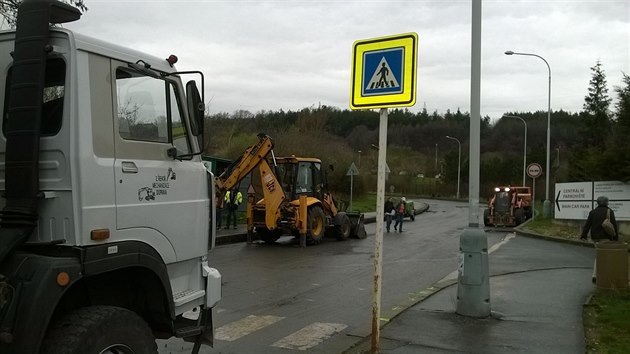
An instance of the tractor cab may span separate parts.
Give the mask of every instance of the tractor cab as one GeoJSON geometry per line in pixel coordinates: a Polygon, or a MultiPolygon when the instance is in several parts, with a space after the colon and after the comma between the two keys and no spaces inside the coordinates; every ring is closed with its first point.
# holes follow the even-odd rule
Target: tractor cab
{"type": "Polygon", "coordinates": [[[284,192],[288,200],[297,200],[302,195],[319,199],[323,199],[325,177],[321,167],[321,160],[314,158],[300,158],[292,156],[293,157],[276,158],[277,165],[276,170],[284,192]]]}

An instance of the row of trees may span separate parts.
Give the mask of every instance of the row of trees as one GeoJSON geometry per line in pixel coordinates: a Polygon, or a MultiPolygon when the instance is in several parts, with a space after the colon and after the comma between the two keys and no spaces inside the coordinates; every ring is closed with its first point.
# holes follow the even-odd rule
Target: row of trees
{"type": "MultiPolygon", "coordinates": [[[[346,172],[352,161],[359,167],[360,175],[355,180],[355,189],[375,189],[379,116],[376,111],[353,111],[323,106],[293,111],[262,111],[254,114],[246,111],[216,114],[207,117],[208,140],[205,149],[207,154],[232,159],[240,156],[244,149],[255,142],[257,133],[264,132],[274,138],[276,155],[316,156],[337,168],[329,175],[332,185],[347,191],[349,182],[346,172]]],[[[624,74],[622,86],[613,88],[618,100],[612,110],[603,65],[599,61],[592,69],[592,76],[582,112],[573,113],[560,110],[551,112],[551,173],[552,183],[559,182],[595,180],[615,180],[630,181],[630,144],[623,142],[630,134],[630,77],[624,74]]],[[[404,109],[394,109],[389,112],[388,151],[387,162],[391,171],[389,183],[398,191],[422,191],[426,194],[455,194],[458,162],[458,144],[445,136],[457,137],[462,142],[462,195],[467,192],[469,126],[470,116],[467,112],[428,113],[425,109],[417,113],[404,109]],[[437,182],[425,180],[436,176],[441,177],[437,182]],[[433,188],[424,188],[429,183],[433,188]]],[[[483,191],[497,185],[521,185],[523,172],[523,125],[520,120],[504,117],[493,122],[486,116],[481,121],[481,154],[480,177],[483,191]]],[[[519,116],[527,122],[527,163],[536,162],[545,164],[547,111],[532,112],[507,112],[506,115],[519,116]]]]}

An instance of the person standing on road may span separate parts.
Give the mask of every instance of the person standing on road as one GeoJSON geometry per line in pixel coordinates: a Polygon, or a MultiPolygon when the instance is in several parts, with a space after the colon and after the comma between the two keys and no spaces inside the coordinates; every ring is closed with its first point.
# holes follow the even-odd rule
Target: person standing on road
{"type": "Polygon", "coordinates": [[[384,208],[386,223],[386,228],[387,232],[390,232],[390,228],[391,226],[392,220],[395,214],[395,210],[393,202],[393,198],[389,198],[386,202],[384,208]]]}
{"type": "Polygon", "coordinates": [[[590,234],[592,242],[598,242],[602,240],[609,240],[618,241],[618,227],[615,216],[614,211],[608,207],[608,198],[604,196],[601,196],[596,199],[597,204],[596,208],[589,212],[589,214],[585,224],[582,230],[581,239],[586,240],[590,229],[590,234]],[[602,226],[603,221],[608,217],[614,228],[614,235],[608,235],[602,226]]]}
{"type": "Polygon", "coordinates": [[[403,232],[402,227],[403,229],[403,220],[406,208],[406,198],[403,196],[397,205],[396,210],[396,221],[394,227],[394,229],[400,231],[398,232],[403,232]]]}
{"type": "Polygon", "coordinates": [[[227,209],[228,214],[227,215],[226,225],[225,229],[229,229],[231,220],[233,219],[233,228],[236,229],[237,219],[236,212],[239,206],[242,202],[242,193],[237,189],[233,189],[228,191],[227,191],[224,199],[227,209]]]}

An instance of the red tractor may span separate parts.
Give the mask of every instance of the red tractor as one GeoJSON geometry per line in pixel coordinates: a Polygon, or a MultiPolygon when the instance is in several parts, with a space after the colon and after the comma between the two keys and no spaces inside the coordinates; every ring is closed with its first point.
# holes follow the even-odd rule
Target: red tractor
{"type": "Polygon", "coordinates": [[[488,208],[484,210],[484,226],[517,226],[532,217],[531,199],[531,188],[526,186],[518,187],[495,187],[494,194],[490,199],[488,208]]]}

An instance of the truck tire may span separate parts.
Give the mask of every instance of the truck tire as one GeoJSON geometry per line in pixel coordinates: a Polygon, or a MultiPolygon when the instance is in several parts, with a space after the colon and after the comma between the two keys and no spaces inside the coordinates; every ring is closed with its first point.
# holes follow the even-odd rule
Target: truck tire
{"type": "Polygon", "coordinates": [[[307,242],[314,244],[319,244],[322,240],[324,236],[326,227],[325,226],[325,215],[321,207],[317,206],[313,206],[308,209],[307,222],[308,222],[307,237],[307,242]]]}
{"type": "Polygon", "coordinates": [[[522,209],[519,209],[515,210],[515,220],[516,226],[520,225],[521,224],[525,221],[525,217],[524,210],[522,209]]]}
{"type": "Polygon", "coordinates": [[[42,353],[48,354],[111,353],[117,353],[150,354],[157,353],[157,345],[151,330],[148,325],[142,318],[132,311],[118,307],[97,305],[81,308],[67,315],[52,325],[47,334],[42,347],[42,353]]]}
{"type": "Polygon", "coordinates": [[[334,226],[335,236],[337,240],[342,241],[346,240],[349,238],[351,231],[351,224],[350,219],[347,214],[341,212],[341,213],[337,214],[338,216],[337,224],[334,226]]]}

